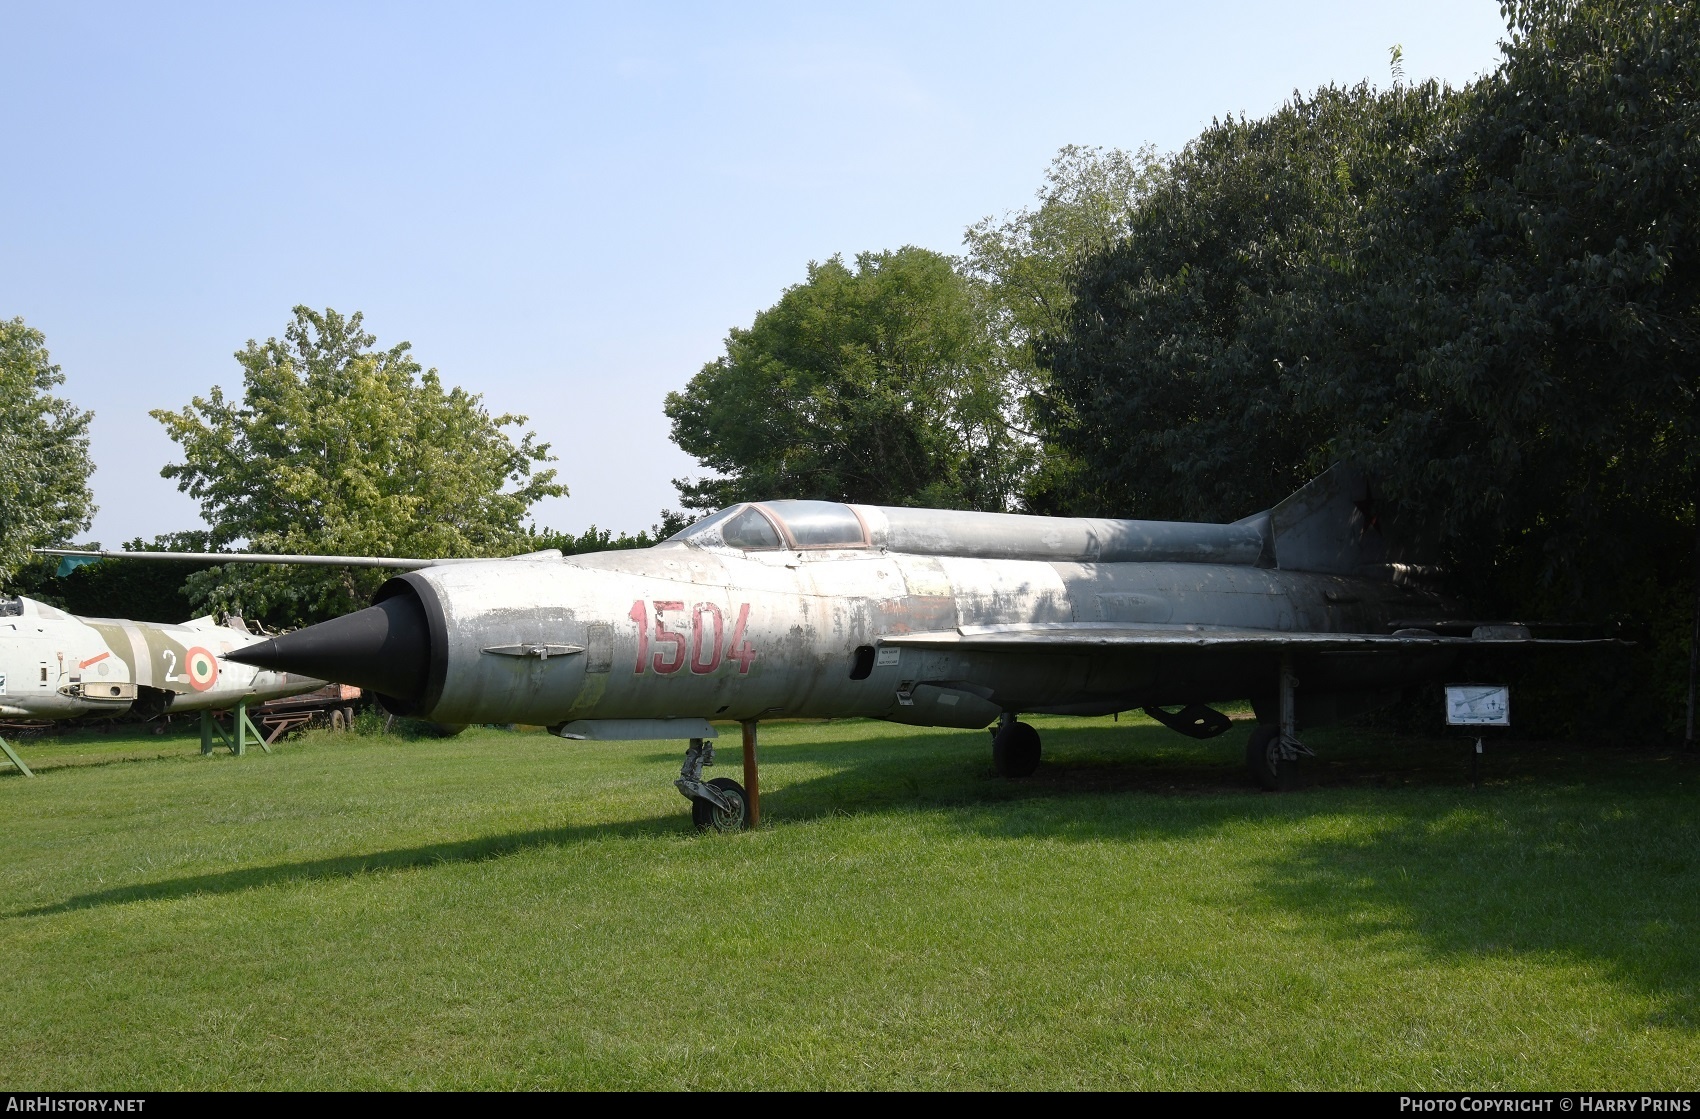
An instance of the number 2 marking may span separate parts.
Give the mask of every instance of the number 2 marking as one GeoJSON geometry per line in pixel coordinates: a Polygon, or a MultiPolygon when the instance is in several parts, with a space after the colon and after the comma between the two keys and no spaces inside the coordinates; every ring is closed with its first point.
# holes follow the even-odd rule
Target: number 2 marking
{"type": "Polygon", "coordinates": [[[694,604],[691,610],[689,634],[668,628],[666,613],[683,615],[686,603],[679,601],[653,601],[636,600],[627,615],[636,625],[638,637],[634,673],[640,675],[651,669],[661,675],[671,675],[688,664],[692,674],[705,675],[714,672],[724,661],[737,664],[741,675],[746,674],[757,653],[745,636],[750,609],[750,603],[741,603],[729,640],[725,638],[725,618],[717,603],[707,602],[694,604]],[[650,623],[650,606],[654,608],[653,632],[650,623]],[[651,642],[657,647],[651,654],[651,642]]]}
{"type": "Polygon", "coordinates": [[[175,651],[167,649],[162,654],[166,662],[166,672],[164,678],[165,682],[179,682],[180,678],[176,674],[177,661],[175,651]]]}

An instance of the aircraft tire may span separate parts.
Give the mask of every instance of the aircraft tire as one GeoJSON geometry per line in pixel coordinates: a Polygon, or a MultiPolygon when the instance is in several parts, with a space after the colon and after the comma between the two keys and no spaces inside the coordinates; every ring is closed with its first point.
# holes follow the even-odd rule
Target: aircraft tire
{"type": "Polygon", "coordinates": [[[1281,759],[1278,747],[1280,731],[1278,726],[1261,725],[1254,729],[1247,743],[1246,752],[1247,767],[1254,784],[1267,791],[1277,791],[1280,787],[1285,762],[1281,759]]]}
{"type": "Polygon", "coordinates": [[[735,811],[726,812],[705,799],[692,799],[692,819],[698,831],[736,832],[748,826],[748,800],[744,788],[736,781],[730,778],[715,778],[705,783],[736,803],[735,811]]]}
{"type": "Polygon", "coordinates": [[[1040,736],[1032,726],[1023,722],[1013,722],[993,737],[993,762],[995,771],[1001,776],[1008,778],[1024,778],[1032,775],[1040,762],[1042,750],[1040,736]]]}

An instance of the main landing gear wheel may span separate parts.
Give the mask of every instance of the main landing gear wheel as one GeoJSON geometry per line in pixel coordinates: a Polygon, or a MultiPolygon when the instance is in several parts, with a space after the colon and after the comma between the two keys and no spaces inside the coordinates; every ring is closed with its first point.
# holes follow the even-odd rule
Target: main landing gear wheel
{"type": "Polygon", "coordinates": [[[1023,778],[1029,776],[1036,770],[1041,758],[1041,741],[1038,732],[1031,726],[1023,722],[1009,721],[1000,726],[993,738],[993,758],[994,768],[999,775],[1008,778],[1023,778]]]}
{"type": "Polygon", "coordinates": [[[736,781],[730,778],[716,778],[704,783],[720,793],[732,806],[731,810],[723,809],[704,798],[693,798],[692,803],[692,814],[693,822],[699,831],[712,830],[723,833],[735,832],[747,828],[748,814],[748,799],[744,788],[736,781]]]}
{"type": "Polygon", "coordinates": [[[1268,791],[1279,790],[1286,763],[1281,750],[1279,726],[1260,725],[1252,733],[1246,746],[1246,761],[1252,780],[1261,788],[1268,791]]]}

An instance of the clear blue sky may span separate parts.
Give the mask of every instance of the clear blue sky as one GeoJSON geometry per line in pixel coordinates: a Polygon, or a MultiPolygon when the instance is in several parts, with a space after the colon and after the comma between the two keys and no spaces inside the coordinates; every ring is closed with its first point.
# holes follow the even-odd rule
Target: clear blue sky
{"type": "Polygon", "coordinates": [[[146,412],[240,380],[233,350],[280,332],[294,303],[362,312],[382,345],[409,339],[422,362],[483,395],[492,411],[521,411],[554,447],[571,496],[538,507],[538,521],[561,529],[647,527],[694,463],[669,443],[661,399],[718,354],[726,331],[772,303],[813,258],[914,244],[954,253],[967,224],[1028,203],[1053,152],[1066,143],[1175,150],[1221,113],[1266,114],[1296,89],[1388,78],[1388,47],[1403,44],[1406,75],[1464,83],[1493,65],[1504,26],[1490,0],[1377,3],[928,4],[179,5],[1,4],[0,313],[42,328],[74,401],[94,410],[95,537],[107,543],[198,525],[197,507],[157,473],[176,449],[146,412]]]}

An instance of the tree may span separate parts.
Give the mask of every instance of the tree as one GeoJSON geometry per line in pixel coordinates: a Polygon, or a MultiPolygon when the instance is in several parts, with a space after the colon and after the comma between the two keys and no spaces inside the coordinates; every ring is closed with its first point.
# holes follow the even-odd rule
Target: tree
{"type": "Polygon", "coordinates": [[[1700,86],[1700,14],[1691,6],[1597,0],[1510,6],[1511,34],[1500,69],[1470,89],[1465,111],[1424,157],[1424,172],[1389,196],[1366,228],[1357,269],[1336,281],[1314,322],[1320,343],[1296,403],[1329,419],[1331,452],[1364,463],[1408,503],[1423,509],[1450,542],[1457,570],[1471,573],[1481,592],[1516,599],[1538,586],[1549,603],[1608,615],[1623,605],[1624,573],[1681,564],[1683,524],[1693,525],[1700,345],[1700,138],[1694,93],[1700,86]]]}
{"type": "Polygon", "coordinates": [[[1031,343],[1042,335],[1059,333],[1066,327],[1074,296],[1071,284],[1080,261],[1107,249],[1125,237],[1137,206],[1164,178],[1165,167],[1150,145],[1135,152],[1069,145],[1061,149],[1045,172],[1045,184],[1035,193],[1039,205],[977,222],[963,236],[968,251],[963,263],[968,274],[984,286],[994,305],[1000,338],[1015,361],[1033,369],[1031,343]]]}
{"type": "MultiPolygon", "coordinates": [[[[13,580],[12,589],[82,617],[119,618],[162,623],[178,623],[192,617],[195,611],[185,591],[186,578],[213,565],[200,563],[110,560],[70,565],[53,556],[25,566],[13,580]],[[57,573],[69,566],[70,570],[63,576],[57,573]]],[[[152,543],[136,537],[122,545],[127,551],[206,551],[206,532],[199,530],[156,536],[152,543]]],[[[100,541],[77,542],[68,546],[99,551],[100,541]]]]}
{"type": "Polygon", "coordinates": [[[691,518],[670,509],[662,509],[659,521],[647,530],[641,530],[634,535],[622,530],[616,538],[612,530],[598,528],[594,524],[578,535],[546,529],[528,528],[525,540],[526,551],[556,549],[567,555],[604,551],[638,549],[651,547],[667,539],[691,523],[691,518]]]}
{"type": "Polygon", "coordinates": [[[1400,181],[1405,154],[1426,145],[1452,112],[1451,91],[1430,84],[1379,92],[1365,85],[1298,96],[1266,119],[1218,121],[1179,153],[1133,209],[1123,237],[1081,264],[1066,331],[1053,331],[1041,347],[1052,385],[1041,411],[1057,448],[1083,465],[1067,502],[1074,511],[1166,518],[1230,520],[1268,506],[1328,464],[1326,421],[1295,406],[1295,375],[1306,370],[1316,340],[1310,327],[1331,277],[1349,270],[1375,199],[1400,181]]]}
{"type": "Polygon", "coordinates": [[[51,363],[43,334],[16,318],[0,321],[0,465],[0,586],[9,581],[30,558],[31,548],[61,544],[89,524],[95,511],[87,479],[94,469],[90,459],[88,429],[93,413],[76,408],[50,391],[65,381],[60,368],[51,363]]]}
{"type": "Polygon", "coordinates": [[[720,476],[676,481],[684,506],[705,511],[745,500],[784,496],[888,504],[1007,509],[1020,483],[1024,451],[1007,427],[1002,386],[974,291],[947,256],[909,246],[896,251],[860,254],[850,267],[838,257],[809,265],[806,281],[789,289],[748,328],[733,328],[724,353],[665,401],[674,441],[720,476]]]}
{"type": "Polygon", "coordinates": [[[1165,168],[1149,145],[1135,152],[1070,145],[1061,149],[1045,172],[1045,185],[1036,193],[1038,204],[997,218],[986,217],[966,231],[963,269],[979,288],[1003,383],[1008,425],[1024,441],[1029,474],[1023,479],[1023,505],[1037,512],[1049,511],[1079,487],[1079,464],[1046,436],[1046,414],[1034,407],[1048,389],[1047,369],[1038,362],[1034,344],[1042,337],[1065,331],[1074,300],[1073,283],[1079,264],[1124,238],[1137,207],[1164,178],[1165,168]]]}
{"type": "Polygon", "coordinates": [[[1219,520],[1266,506],[1332,459],[1368,467],[1384,496],[1433,533],[1457,592],[1485,615],[1637,621],[1647,639],[1611,718],[1679,696],[1691,549],[1700,436],[1700,170],[1694,91],[1700,87],[1700,9],[1630,0],[1508,4],[1511,32],[1500,67],[1461,92],[1428,84],[1318,91],[1261,120],[1217,122],[1173,160],[1162,182],[1138,203],[1126,237],[1081,265],[1068,324],[1040,346],[1052,379],[1047,408],[1060,449],[1083,463],[1095,487],[1074,497],[1076,508],[1219,520]]]}
{"type": "MultiPolygon", "coordinates": [[[[154,410],[185,458],[161,471],[200,502],[212,546],[223,548],[245,540],[249,550],[347,555],[498,556],[526,549],[522,520],[537,499],[566,493],[552,469],[532,470],[553,458],[529,431],[516,442],[503,429],[524,423],[522,415],[489,415],[477,394],[445,389],[435,369],[422,371],[406,343],[375,351],[375,337],[362,331],[362,316],[297,307],[281,341],[251,342],[236,354],[245,378],[242,401],[227,401],[219,387],[177,412],[154,410]]],[[[297,624],[357,609],[384,576],[382,572],[228,565],[190,577],[188,593],[200,609],[225,609],[282,624],[297,624]]]]}

